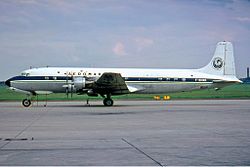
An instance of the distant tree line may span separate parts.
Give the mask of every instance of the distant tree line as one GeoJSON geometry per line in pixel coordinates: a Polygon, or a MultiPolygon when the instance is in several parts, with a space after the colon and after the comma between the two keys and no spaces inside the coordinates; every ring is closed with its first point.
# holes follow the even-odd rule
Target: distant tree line
{"type": "Polygon", "coordinates": [[[0,86],[5,86],[5,82],[4,81],[0,81],[0,86]]]}

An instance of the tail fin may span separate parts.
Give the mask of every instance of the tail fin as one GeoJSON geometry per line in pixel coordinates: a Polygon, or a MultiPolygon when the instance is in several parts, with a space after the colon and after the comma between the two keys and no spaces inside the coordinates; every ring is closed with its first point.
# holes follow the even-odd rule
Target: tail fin
{"type": "Polygon", "coordinates": [[[219,75],[234,75],[235,77],[235,64],[234,59],[233,46],[231,42],[219,42],[216,47],[216,49],[213,57],[209,64],[199,70],[202,72],[210,74],[219,75]]]}

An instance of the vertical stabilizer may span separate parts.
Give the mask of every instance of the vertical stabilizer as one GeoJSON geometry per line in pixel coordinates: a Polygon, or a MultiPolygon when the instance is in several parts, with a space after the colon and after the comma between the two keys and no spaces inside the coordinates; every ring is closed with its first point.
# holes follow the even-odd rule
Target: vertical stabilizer
{"type": "Polygon", "coordinates": [[[219,42],[216,47],[216,49],[213,57],[209,64],[199,70],[202,72],[210,74],[219,75],[234,75],[235,77],[235,64],[234,59],[233,46],[231,42],[219,42]]]}

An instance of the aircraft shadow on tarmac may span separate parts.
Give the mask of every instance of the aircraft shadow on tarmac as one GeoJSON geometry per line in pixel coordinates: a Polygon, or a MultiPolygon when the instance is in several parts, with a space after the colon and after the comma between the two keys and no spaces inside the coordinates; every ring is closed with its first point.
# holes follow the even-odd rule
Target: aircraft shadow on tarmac
{"type": "Polygon", "coordinates": [[[144,104],[140,103],[136,104],[133,103],[129,104],[131,103],[123,104],[117,104],[113,106],[109,107],[105,106],[102,104],[69,104],[71,103],[65,104],[53,104],[47,103],[49,104],[45,105],[41,103],[37,105],[35,102],[31,107],[32,108],[39,108],[43,107],[52,108],[73,108],[71,107],[76,108],[108,108],[113,109],[111,108],[128,107],[137,107],[154,106],[165,106],[169,105],[165,103],[161,103],[153,104],[155,103],[144,104]]]}
{"type": "Polygon", "coordinates": [[[57,111],[58,114],[62,113],[66,114],[67,113],[71,115],[118,115],[129,114],[148,113],[156,113],[156,111],[162,112],[162,110],[144,110],[140,108],[144,108],[148,106],[161,106],[163,105],[151,104],[134,104],[134,103],[130,105],[129,104],[125,104],[115,105],[111,107],[106,107],[101,104],[88,105],[84,104],[49,104],[49,102],[47,106],[45,106],[41,104],[37,105],[33,105],[30,109],[36,110],[37,107],[37,109],[41,109],[43,108],[48,110],[46,111],[52,111],[52,113],[54,109],[57,110],[61,108],[67,109],[66,110],[59,113],[57,111]],[[86,110],[86,109],[90,109],[91,110],[86,110]],[[130,108],[127,110],[125,109],[130,108]],[[132,107],[132,111],[131,109],[132,107]]]}
{"type": "Polygon", "coordinates": [[[52,104],[48,103],[47,105],[43,105],[42,103],[37,105],[35,104],[32,105],[31,108],[40,108],[44,107],[51,108],[88,108],[108,108],[112,109],[114,108],[118,108],[123,107],[121,108],[128,107],[145,107],[149,106],[153,107],[172,106],[185,107],[183,106],[189,107],[193,107],[198,106],[196,107],[207,106],[205,107],[210,106],[214,107],[219,106],[227,106],[231,105],[234,106],[234,104],[208,104],[198,103],[194,104],[180,103],[176,104],[166,103],[148,103],[146,104],[142,103],[134,104],[136,103],[118,104],[111,107],[108,107],[101,104],[69,104],[71,103],[65,104],[52,104]]]}

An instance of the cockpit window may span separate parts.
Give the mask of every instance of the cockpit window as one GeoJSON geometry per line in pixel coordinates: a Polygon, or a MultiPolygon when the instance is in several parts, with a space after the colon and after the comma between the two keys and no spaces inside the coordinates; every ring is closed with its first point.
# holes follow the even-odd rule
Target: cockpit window
{"type": "Polygon", "coordinates": [[[20,74],[22,75],[20,76],[29,76],[31,74],[29,73],[24,72],[20,74]]]}

